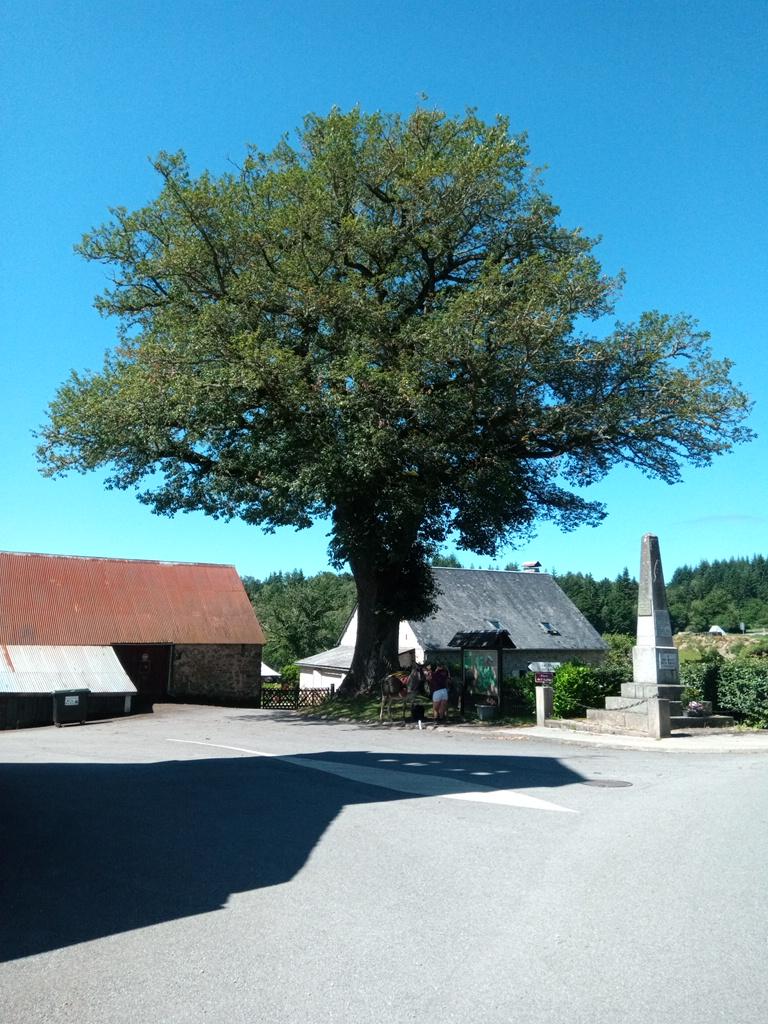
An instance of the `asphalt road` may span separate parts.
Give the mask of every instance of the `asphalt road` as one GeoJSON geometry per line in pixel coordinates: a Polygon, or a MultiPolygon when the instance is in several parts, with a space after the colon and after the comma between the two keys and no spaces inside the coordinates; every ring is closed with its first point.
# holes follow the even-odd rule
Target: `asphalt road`
{"type": "Polygon", "coordinates": [[[407,1022],[554,1024],[751,1024],[768,1020],[766,873],[768,829],[768,755],[679,754],[570,746],[555,739],[511,741],[474,733],[371,728],[300,721],[289,713],[165,707],[148,716],[90,725],[0,733],[0,1020],[5,1024],[400,1024],[407,1022]]]}

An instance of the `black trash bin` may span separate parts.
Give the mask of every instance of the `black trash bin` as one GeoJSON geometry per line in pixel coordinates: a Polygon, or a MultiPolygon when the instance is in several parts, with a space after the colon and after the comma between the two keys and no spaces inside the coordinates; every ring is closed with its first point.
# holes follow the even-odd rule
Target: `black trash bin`
{"type": "Polygon", "coordinates": [[[413,704],[411,708],[411,721],[415,722],[424,721],[425,719],[425,708],[423,704],[413,704]]]}
{"type": "Polygon", "coordinates": [[[53,695],[53,723],[58,727],[64,724],[84,723],[87,717],[89,689],[75,689],[55,691],[53,695]]]}

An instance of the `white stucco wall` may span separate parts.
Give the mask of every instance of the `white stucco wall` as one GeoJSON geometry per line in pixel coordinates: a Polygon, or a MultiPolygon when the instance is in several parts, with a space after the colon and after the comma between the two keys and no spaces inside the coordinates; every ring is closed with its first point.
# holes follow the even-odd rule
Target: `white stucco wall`
{"type": "Polygon", "coordinates": [[[343,679],[344,673],[336,672],[328,669],[308,668],[301,668],[299,678],[299,685],[301,689],[322,688],[327,688],[334,684],[338,690],[343,679]]]}
{"type": "Polygon", "coordinates": [[[422,663],[424,659],[424,650],[419,644],[408,622],[403,620],[399,625],[398,644],[399,652],[412,650],[414,653],[414,660],[418,663],[422,663]]]}
{"type": "Polygon", "coordinates": [[[357,610],[355,609],[339,642],[339,646],[354,646],[356,638],[357,626],[357,610]]]}
{"type": "MultiPolygon", "coordinates": [[[[408,623],[404,621],[399,625],[398,648],[400,652],[414,651],[416,662],[423,662],[424,652],[419,645],[408,623]]],[[[357,624],[357,611],[355,610],[339,642],[343,646],[354,646],[356,640],[357,624]]],[[[409,660],[401,656],[400,660],[401,664],[409,660]]]]}

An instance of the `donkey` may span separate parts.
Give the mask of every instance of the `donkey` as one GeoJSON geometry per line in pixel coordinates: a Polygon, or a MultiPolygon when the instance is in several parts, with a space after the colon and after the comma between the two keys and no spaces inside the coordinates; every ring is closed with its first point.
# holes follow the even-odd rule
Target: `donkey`
{"type": "Polygon", "coordinates": [[[427,680],[422,666],[414,665],[408,675],[404,672],[391,673],[383,678],[381,682],[381,699],[380,722],[383,718],[384,708],[387,707],[388,716],[391,720],[391,707],[393,702],[401,701],[403,705],[403,718],[408,705],[413,704],[416,698],[427,695],[427,680]]]}

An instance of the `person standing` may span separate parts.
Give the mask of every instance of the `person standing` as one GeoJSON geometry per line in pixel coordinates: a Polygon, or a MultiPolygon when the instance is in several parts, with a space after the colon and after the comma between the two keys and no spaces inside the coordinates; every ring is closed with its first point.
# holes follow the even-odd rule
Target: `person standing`
{"type": "Polygon", "coordinates": [[[438,664],[431,674],[431,691],[433,706],[433,716],[435,723],[445,723],[447,719],[448,697],[448,689],[450,681],[450,674],[444,664],[438,664]]]}

